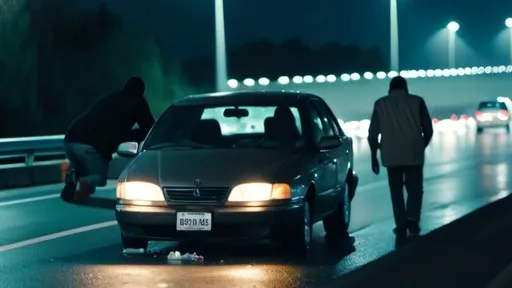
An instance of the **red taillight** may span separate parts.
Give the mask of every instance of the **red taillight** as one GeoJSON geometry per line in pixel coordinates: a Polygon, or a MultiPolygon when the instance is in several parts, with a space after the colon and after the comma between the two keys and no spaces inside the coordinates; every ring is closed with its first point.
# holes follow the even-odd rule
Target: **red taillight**
{"type": "Polygon", "coordinates": [[[432,120],[433,124],[437,124],[439,121],[439,119],[435,118],[432,120]]]}
{"type": "Polygon", "coordinates": [[[450,118],[453,122],[454,121],[458,119],[458,118],[456,114],[452,114],[450,118]]]}
{"type": "Polygon", "coordinates": [[[475,116],[478,120],[478,118],[481,118],[482,114],[482,112],[478,111],[475,112],[475,116]]]}
{"type": "Polygon", "coordinates": [[[460,119],[465,120],[466,120],[470,117],[468,115],[464,114],[460,116],[460,119]]]}
{"type": "Polygon", "coordinates": [[[499,113],[504,116],[507,117],[509,117],[509,112],[505,110],[500,110],[499,113]]]}

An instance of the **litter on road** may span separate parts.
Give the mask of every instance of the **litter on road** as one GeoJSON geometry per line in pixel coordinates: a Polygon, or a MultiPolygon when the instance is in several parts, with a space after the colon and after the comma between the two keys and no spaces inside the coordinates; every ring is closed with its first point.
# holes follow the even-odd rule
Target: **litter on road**
{"type": "Polygon", "coordinates": [[[123,254],[127,255],[134,254],[144,254],[145,250],[141,248],[137,249],[131,248],[126,248],[128,249],[123,249],[123,254]]]}
{"type": "Polygon", "coordinates": [[[173,251],[168,254],[167,259],[171,262],[184,262],[182,261],[189,262],[197,262],[199,263],[204,262],[204,257],[202,256],[197,255],[195,252],[191,254],[187,253],[182,255],[179,251],[173,251]]]}

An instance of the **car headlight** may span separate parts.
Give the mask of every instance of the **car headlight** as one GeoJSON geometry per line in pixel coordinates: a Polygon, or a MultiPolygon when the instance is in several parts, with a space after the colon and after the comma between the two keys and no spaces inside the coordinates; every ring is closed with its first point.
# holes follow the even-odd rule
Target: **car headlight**
{"type": "Polygon", "coordinates": [[[162,189],[157,185],[151,183],[136,181],[131,182],[120,182],[117,184],[116,195],[118,199],[138,201],[165,201],[162,189]]]}
{"type": "Polygon", "coordinates": [[[246,184],[241,184],[233,188],[230,193],[228,200],[230,202],[252,202],[289,199],[291,198],[291,189],[289,185],[280,183],[275,184],[265,183],[244,183],[246,184]]]}

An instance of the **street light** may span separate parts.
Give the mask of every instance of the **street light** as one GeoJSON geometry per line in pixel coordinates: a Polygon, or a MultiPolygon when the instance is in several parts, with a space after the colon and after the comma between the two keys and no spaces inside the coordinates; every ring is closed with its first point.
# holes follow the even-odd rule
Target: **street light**
{"type": "Polygon", "coordinates": [[[458,31],[460,27],[458,23],[453,21],[451,22],[447,25],[447,27],[449,31],[454,33],[458,31]]]}
{"type": "Polygon", "coordinates": [[[227,84],[228,79],[227,72],[227,58],[225,36],[224,13],[224,9],[223,0],[215,0],[215,27],[216,67],[216,90],[221,91],[225,89],[227,84]]]}
{"type": "Polygon", "coordinates": [[[398,21],[397,0],[390,0],[390,71],[399,71],[399,52],[398,21]]]}
{"type": "Polygon", "coordinates": [[[508,63],[512,64],[512,18],[508,18],[505,20],[505,24],[509,29],[509,54],[510,62],[508,63]]]}
{"type": "Polygon", "coordinates": [[[512,18],[507,18],[505,21],[505,25],[509,28],[512,28],[512,18]]]}
{"type": "Polygon", "coordinates": [[[447,27],[449,35],[447,36],[449,37],[448,42],[448,56],[449,68],[455,68],[455,56],[456,52],[455,48],[456,40],[456,33],[459,29],[460,27],[458,23],[453,21],[449,23],[448,23],[447,27]]]}

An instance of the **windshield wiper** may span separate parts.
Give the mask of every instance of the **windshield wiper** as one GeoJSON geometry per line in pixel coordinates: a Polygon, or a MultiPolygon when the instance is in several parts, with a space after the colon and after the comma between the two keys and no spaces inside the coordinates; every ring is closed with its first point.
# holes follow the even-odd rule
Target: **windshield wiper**
{"type": "Polygon", "coordinates": [[[288,150],[292,151],[299,150],[303,148],[301,143],[297,143],[294,145],[282,145],[277,141],[276,141],[269,139],[262,139],[259,141],[251,145],[237,145],[234,147],[241,148],[256,149],[277,150],[288,150]]]}
{"type": "Polygon", "coordinates": [[[152,150],[169,148],[184,149],[200,149],[204,148],[204,146],[199,144],[187,143],[188,144],[178,143],[160,143],[162,144],[157,144],[149,147],[148,150],[152,150]]]}

